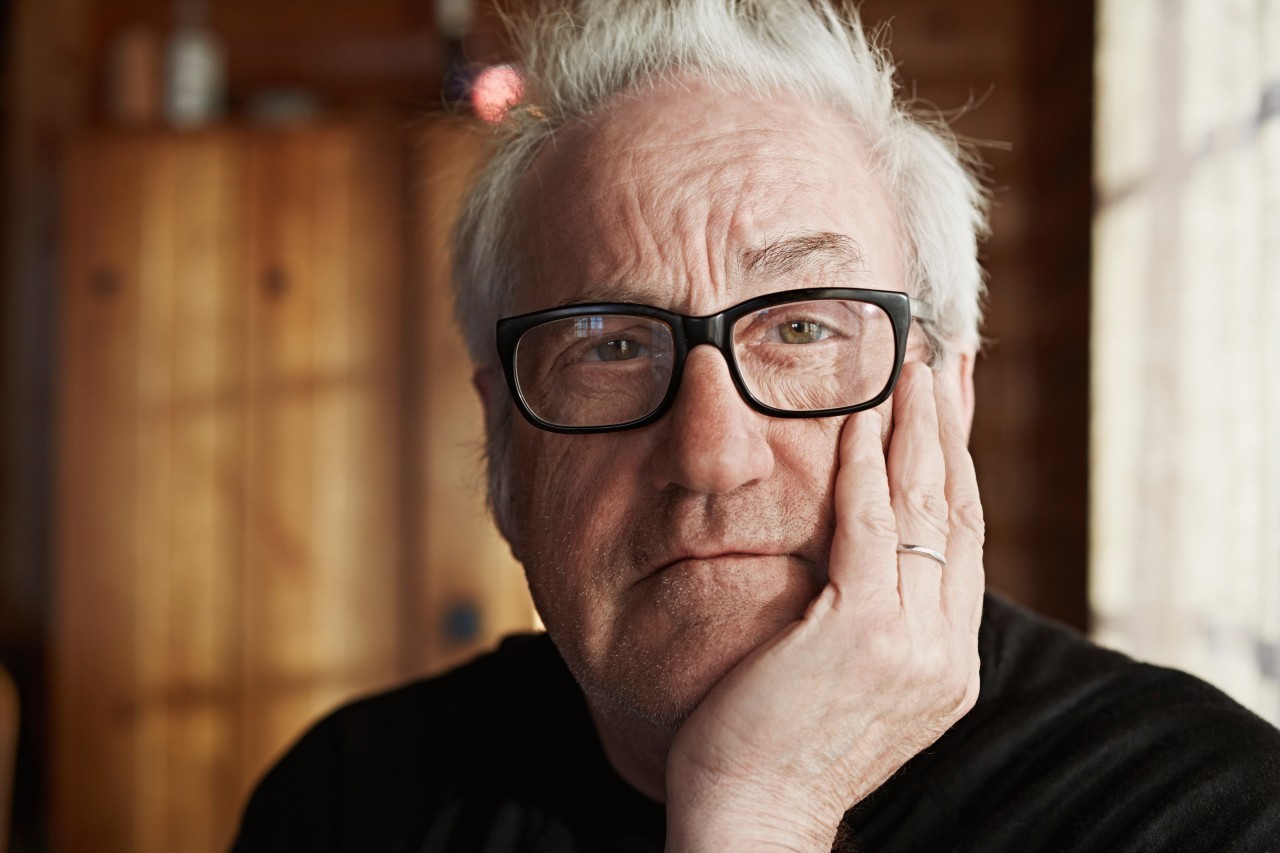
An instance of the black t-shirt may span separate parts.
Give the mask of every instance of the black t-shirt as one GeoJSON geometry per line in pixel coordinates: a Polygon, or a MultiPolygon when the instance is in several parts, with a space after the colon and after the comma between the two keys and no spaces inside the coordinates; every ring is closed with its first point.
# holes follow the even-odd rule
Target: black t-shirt
{"type": "MultiPolygon", "coordinates": [[[[1197,679],[1176,671],[1140,664],[992,596],[987,596],[980,639],[981,697],[967,716],[846,816],[841,847],[861,851],[989,850],[994,851],[1280,850],[1280,731],[1197,679]]],[[[498,650],[444,675],[350,704],[315,725],[263,779],[245,810],[236,851],[661,851],[664,842],[665,810],[621,781],[605,759],[578,686],[545,634],[508,638],[498,650]]]]}

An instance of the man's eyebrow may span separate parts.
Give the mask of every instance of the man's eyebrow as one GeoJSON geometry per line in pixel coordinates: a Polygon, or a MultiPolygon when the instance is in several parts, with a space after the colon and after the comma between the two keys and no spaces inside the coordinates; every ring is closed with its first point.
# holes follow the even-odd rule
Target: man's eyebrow
{"type": "Polygon", "coordinates": [[[762,247],[744,250],[741,257],[741,264],[744,274],[751,275],[756,274],[769,278],[776,278],[784,276],[806,266],[832,267],[849,271],[862,271],[864,267],[864,257],[860,246],[848,236],[834,232],[812,232],[783,238],[762,247]]]}
{"type": "Polygon", "coordinates": [[[578,293],[559,302],[556,307],[569,307],[586,304],[601,303],[631,303],[648,305],[657,304],[656,300],[662,295],[654,289],[619,283],[590,286],[578,293]]]}
{"type": "MultiPolygon", "coordinates": [[[[807,232],[782,238],[761,247],[744,249],[740,257],[740,269],[745,276],[758,275],[765,278],[781,278],[803,267],[824,269],[846,272],[865,272],[863,253],[858,243],[846,235],[835,232],[807,232]]],[[[660,305],[664,294],[660,289],[620,282],[587,287],[582,291],[559,302],[556,307],[568,307],[585,304],[602,303],[630,303],[652,305],[660,305]]]]}

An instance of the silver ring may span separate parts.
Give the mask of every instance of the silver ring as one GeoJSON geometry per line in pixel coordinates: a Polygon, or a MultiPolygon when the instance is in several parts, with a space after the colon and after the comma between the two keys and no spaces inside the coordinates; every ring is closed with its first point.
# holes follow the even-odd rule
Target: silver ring
{"type": "Polygon", "coordinates": [[[937,561],[940,565],[945,566],[947,562],[945,556],[939,551],[928,547],[917,545],[902,545],[897,548],[897,554],[909,553],[922,555],[937,561]]]}

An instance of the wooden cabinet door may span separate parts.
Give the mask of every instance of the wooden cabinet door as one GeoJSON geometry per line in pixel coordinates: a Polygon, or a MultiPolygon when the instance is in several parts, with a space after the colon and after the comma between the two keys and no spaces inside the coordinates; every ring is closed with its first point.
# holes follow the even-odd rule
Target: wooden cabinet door
{"type": "Polygon", "coordinates": [[[238,710],[242,702],[240,602],[243,596],[246,312],[243,201],[246,195],[245,146],[235,135],[209,134],[196,137],[110,137],[87,140],[76,149],[69,166],[64,286],[60,296],[60,422],[54,627],[52,825],[59,850],[203,849],[233,806],[234,782],[242,771],[238,710]]]}
{"type": "MultiPolygon", "coordinates": [[[[68,170],[60,355],[52,821],[58,850],[153,851],[225,850],[251,784],[307,723],[343,699],[468,655],[509,629],[529,626],[532,617],[522,579],[468,489],[478,480],[479,419],[462,350],[429,339],[440,326],[454,338],[440,256],[410,248],[440,245],[456,183],[423,201],[408,173],[401,134],[364,126],[332,125],[299,130],[93,136],[76,146],[68,170]],[[408,215],[411,198],[435,211],[425,230],[408,215]],[[444,506],[444,522],[426,520],[444,506]],[[473,619],[458,631],[458,613],[473,619]]],[[[431,162],[467,159],[448,134],[413,162],[431,162]]]]}
{"type": "Polygon", "coordinates": [[[397,138],[377,138],[378,145],[341,127],[302,133],[255,134],[248,145],[246,344],[244,563],[241,603],[244,698],[242,791],[308,718],[357,691],[393,681],[400,669],[401,618],[399,600],[402,538],[399,461],[403,423],[400,381],[403,280],[403,182],[397,138]]]}

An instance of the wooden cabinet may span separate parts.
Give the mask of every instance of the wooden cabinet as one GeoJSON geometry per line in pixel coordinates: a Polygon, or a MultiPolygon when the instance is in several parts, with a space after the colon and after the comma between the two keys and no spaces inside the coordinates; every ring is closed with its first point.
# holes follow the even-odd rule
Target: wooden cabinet
{"type": "Polygon", "coordinates": [[[108,851],[225,850],[248,789],[307,722],[347,697],[459,659],[533,620],[522,577],[482,513],[478,453],[482,440],[464,352],[447,310],[442,236],[475,150],[462,131],[438,128],[412,146],[396,128],[354,122],[296,129],[93,135],[75,145],[68,168],[61,318],[53,701],[52,821],[57,849],[108,851]]]}

